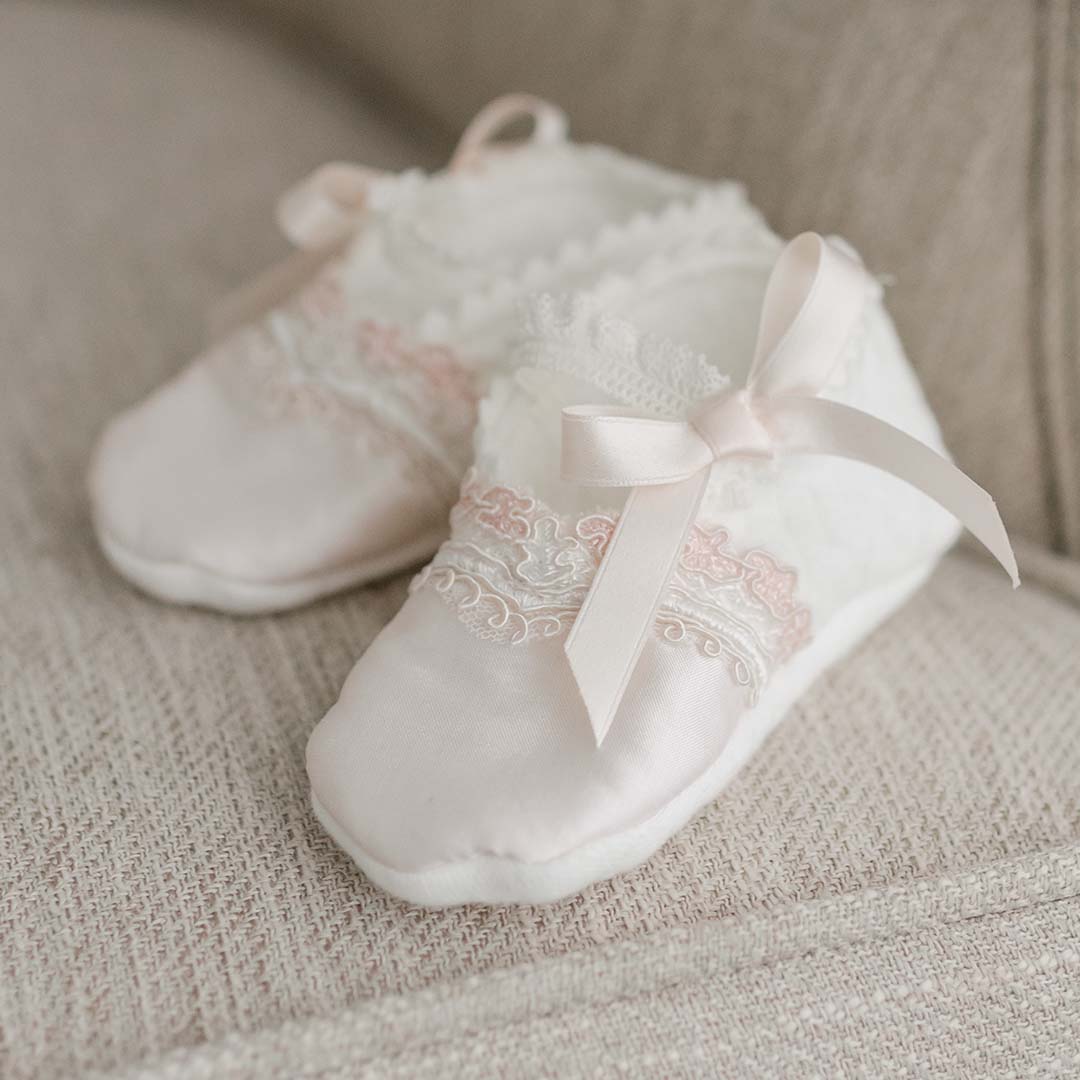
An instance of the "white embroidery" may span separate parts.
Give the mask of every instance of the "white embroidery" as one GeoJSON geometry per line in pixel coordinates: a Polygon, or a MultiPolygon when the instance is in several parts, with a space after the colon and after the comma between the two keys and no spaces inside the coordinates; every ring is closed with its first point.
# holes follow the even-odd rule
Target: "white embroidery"
{"type": "MultiPolygon", "coordinates": [[[[472,632],[487,640],[515,645],[564,633],[572,625],[618,520],[605,512],[564,519],[536,499],[504,485],[487,484],[471,469],[463,483],[461,499],[451,515],[452,537],[410,586],[414,590],[428,587],[440,594],[472,632]]],[[[655,621],[657,633],[668,642],[693,642],[705,655],[724,659],[736,683],[745,687],[754,702],[773,670],[811,639],[811,612],[794,599],[798,576],[759,548],[737,555],[725,529],[694,526],[655,621]]]]}
{"type": "Polygon", "coordinates": [[[263,324],[245,329],[213,353],[219,365],[238,366],[236,372],[265,414],[303,416],[354,435],[371,452],[394,448],[451,497],[471,456],[471,437],[476,418],[477,389],[474,375],[449,347],[412,342],[400,327],[350,316],[337,274],[328,271],[315,279],[290,303],[269,315],[263,324]]]}
{"type": "Polygon", "coordinates": [[[518,352],[518,362],[547,370],[567,373],[588,381],[620,403],[665,416],[681,416],[696,403],[727,388],[731,380],[692,348],[640,333],[632,324],[599,310],[587,296],[577,295],[568,297],[539,296],[526,311],[525,340],[518,352]]]}

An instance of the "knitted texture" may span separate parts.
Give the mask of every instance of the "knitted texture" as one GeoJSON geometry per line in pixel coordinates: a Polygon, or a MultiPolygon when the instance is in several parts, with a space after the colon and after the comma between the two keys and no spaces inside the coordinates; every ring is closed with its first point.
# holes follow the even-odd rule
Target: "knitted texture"
{"type": "Polygon", "coordinates": [[[1004,862],[970,873],[829,901],[793,905],[781,913],[708,923],[403,997],[391,997],[338,1015],[173,1055],[123,1074],[129,1079],[317,1075],[391,1078],[520,1076],[551,1077],[759,1078],[809,1076],[884,1078],[939,1076],[1021,1080],[1076,1076],[1080,1069],[1080,1018],[1073,1003],[1080,966],[1080,854],[1075,850],[1004,862]]]}
{"type": "MultiPolygon", "coordinates": [[[[1066,562],[1045,562],[1016,595],[991,568],[962,554],[950,558],[924,592],[813,691],[729,790],[640,869],[550,908],[420,911],[374,891],[312,822],[303,765],[304,742],[361,651],[405,597],[404,579],[279,618],[236,620],[151,604],[120,583],[97,555],[86,515],[82,470],[94,433],[113,411],[144,393],[192,352],[197,315],[213,294],[267,256],[270,195],[318,159],[356,156],[353,108],[249,43],[156,9],[56,6],[9,0],[0,48],[1,203],[21,210],[0,251],[5,307],[0,333],[6,368],[0,427],[0,1076],[49,1078],[148,1065],[145,1075],[210,1076],[381,1075],[927,1075],[1070,1075],[1065,1049],[1080,1044],[1075,980],[1080,819],[1080,743],[1077,739],[1080,572],[1066,562]],[[160,110],[183,100],[185,123],[160,110]]],[[[415,154],[368,120],[369,160],[415,154]]]]}

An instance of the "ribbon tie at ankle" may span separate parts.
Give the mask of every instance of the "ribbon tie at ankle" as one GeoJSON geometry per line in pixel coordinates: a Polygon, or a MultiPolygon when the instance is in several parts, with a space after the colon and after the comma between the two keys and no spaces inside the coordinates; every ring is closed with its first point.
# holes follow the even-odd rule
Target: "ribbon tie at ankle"
{"type": "Polygon", "coordinates": [[[343,162],[331,162],[321,166],[281,196],[276,207],[277,222],[283,234],[297,248],[308,251],[335,247],[353,235],[362,223],[367,207],[368,190],[372,182],[385,174],[379,170],[356,164],[343,162]]]}
{"type": "MultiPolygon", "coordinates": [[[[331,162],[321,166],[280,196],[275,213],[280,230],[298,250],[223,299],[211,311],[209,322],[211,338],[219,338],[237,327],[253,321],[292,294],[315,275],[321,267],[345,248],[367,218],[371,185],[387,175],[384,171],[353,163],[331,162]]],[[[534,123],[530,141],[535,144],[552,144],[566,140],[568,124],[565,114],[553,104],[528,94],[510,94],[497,98],[480,110],[464,131],[446,169],[456,173],[475,166],[505,127],[517,120],[528,117],[534,123]]]]}
{"type": "Polygon", "coordinates": [[[791,242],[778,259],[766,291],[754,359],[745,386],[710,398],[686,421],[662,420],[620,407],[574,406],[562,410],[562,471],[565,479],[587,486],[632,488],[614,532],[564,647],[599,747],[610,727],[655,620],[656,613],[699,508],[713,464],[728,457],[823,453],[870,464],[915,486],[952,513],[988,548],[1016,585],[1020,584],[1012,548],[992,497],[954,465],[925,444],[866,412],[819,397],[862,311],[872,281],[855,257],[809,232],[791,242]]]}
{"type": "MultiPolygon", "coordinates": [[[[353,235],[363,221],[370,184],[387,174],[381,170],[346,162],[332,162],[321,166],[283,195],[277,205],[278,224],[286,238],[302,250],[333,248],[353,235]]],[[[532,143],[545,145],[565,141],[568,121],[562,110],[542,99],[526,94],[508,94],[494,100],[478,112],[462,134],[447,167],[449,172],[459,172],[470,167],[488,151],[502,130],[515,121],[527,117],[533,121],[532,143]]]]}

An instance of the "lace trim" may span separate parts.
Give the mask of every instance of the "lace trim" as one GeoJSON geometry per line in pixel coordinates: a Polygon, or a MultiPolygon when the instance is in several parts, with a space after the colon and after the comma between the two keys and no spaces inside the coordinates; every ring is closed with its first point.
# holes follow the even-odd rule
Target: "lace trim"
{"type": "Polygon", "coordinates": [[[512,274],[495,274],[489,281],[465,292],[457,302],[427,310],[418,323],[418,335],[426,340],[454,340],[509,308],[528,295],[540,293],[577,274],[592,278],[597,288],[619,281],[623,275],[609,268],[630,256],[635,268],[647,270],[664,261],[663,245],[683,243],[690,238],[706,237],[712,242],[736,246],[760,243],[765,231],[758,214],[746,201],[741,186],[724,181],[673,199],[659,211],[640,210],[627,220],[609,222],[586,240],[577,237],[567,240],[552,254],[532,256],[512,274]],[[631,254],[639,248],[654,251],[642,268],[631,254]]]}
{"type": "Polygon", "coordinates": [[[262,407],[274,415],[288,414],[309,417],[401,449],[425,470],[443,474],[442,484],[456,485],[471,457],[471,435],[476,422],[478,389],[474,375],[447,346],[411,342],[400,327],[350,316],[338,275],[330,273],[319,276],[288,305],[270,315],[262,326],[254,331],[257,341],[242,341],[238,350],[262,407]]]}
{"type": "MultiPolygon", "coordinates": [[[[586,292],[563,296],[539,295],[527,306],[523,336],[514,356],[518,366],[557,372],[582,379],[620,403],[671,418],[681,418],[700,401],[727,388],[732,380],[705,355],[683,344],[641,332],[630,322],[609,313],[611,305],[626,305],[636,295],[644,295],[685,277],[711,274],[721,267],[755,267],[767,272],[775,263],[780,242],[759,222],[753,221],[732,228],[720,243],[715,235],[671,251],[657,252],[631,274],[608,273],[586,292]]],[[[867,304],[848,340],[826,390],[840,390],[852,378],[864,354],[871,304],[867,304]]]]}
{"type": "Polygon", "coordinates": [[[528,309],[525,325],[526,340],[517,358],[523,364],[582,378],[623,404],[668,417],[683,416],[697,402],[728,387],[731,379],[710,363],[705,356],[684,345],[641,333],[630,323],[603,312],[588,296],[580,294],[566,297],[540,296],[528,309]]]}
{"type": "MultiPolygon", "coordinates": [[[[575,518],[560,516],[537,499],[504,485],[489,484],[471,468],[463,482],[461,498],[451,515],[452,537],[413,582],[410,590],[434,589],[473,633],[485,640],[513,645],[563,634],[571,627],[617,523],[617,514],[594,513],[575,518]]],[[[664,641],[694,643],[704,655],[724,659],[735,682],[747,689],[749,702],[755,702],[773,670],[811,640],[811,612],[796,600],[797,573],[758,548],[740,554],[733,548],[729,533],[722,528],[695,524],[656,618],[656,632],[664,641]]]]}

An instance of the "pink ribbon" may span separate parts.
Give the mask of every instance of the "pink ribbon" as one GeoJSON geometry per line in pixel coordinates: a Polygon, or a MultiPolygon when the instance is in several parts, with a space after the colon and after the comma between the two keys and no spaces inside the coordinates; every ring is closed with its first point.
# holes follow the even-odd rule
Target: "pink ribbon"
{"type": "Polygon", "coordinates": [[[331,162],[321,166],[281,196],[276,207],[278,225],[285,237],[299,249],[305,251],[332,249],[352,236],[360,226],[366,213],[369,185],[386,174],[382,171],[356,164],[343,162],[331,162]]]}
{"type": "Polygon", "coordinates": [[[481,109],[465,129],[450,160],[448,168],[455,171],[471,166],[493,147],[496,137],[509,125],[519,119],[531,119],[533,126],[529,141],[535,145],[551,145],[566,141],[568,133],[568,120],[565,113],[552,103],[532,95],[521,93],[510,93],[497,98],[481,109]]]}
{"type": "MultiPolygon", "coordinates": [[[[368,196],[372,182],[387,174],[379,170],[346,162],[332,162],[323,165],[283,194],[277,203],[276,214],[280,230],[299,251],[271,267],[217,304],[211,313],[210,332],[215,339],[255,319],[290,296],[331,259],[341,252],[362,226],[368,213],[368,196]]],[[[565,140],[568,126],[566,115],[553,104],[528,94],[508,94],[495,99],[477,113],[462,135],[448,165],[448,171],[460,171],[474,166],[492,148],[497,135],[514,121],[528,117],[533,123],[531,143],[548,145],[565,140]]]]}
{"type": "Polygon", "coordinates": [[[601,745],[620,704],[698,510],[714,463],[726,457],[790,454],[831,454],[872,465],[917,487],[955,515],[989,550],[1018,586],[1016,559],[992,497],[949,461],[913,437],[863,411],[816,397],[827,381],[861,313],[871,282],[860,262],[813,232],[794,239],[779,257],[766,290],[754,359],[745,387],[707,400],[686,422],[647,417],[628,409],[604,406],[567,407],[562,413],[562,469],[564,478],[586,486],[633,488],[564,648],[588,712],[597,745],[601,745]]]}

